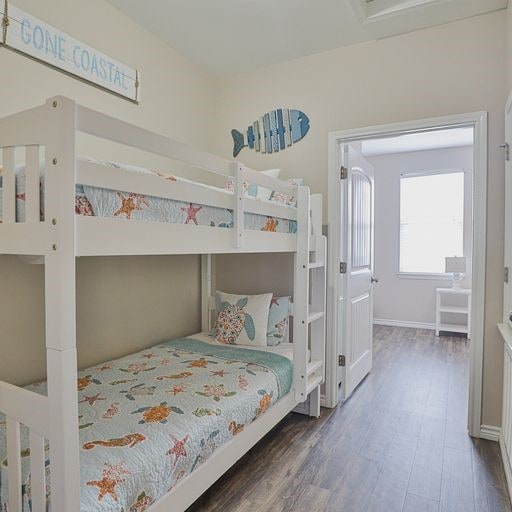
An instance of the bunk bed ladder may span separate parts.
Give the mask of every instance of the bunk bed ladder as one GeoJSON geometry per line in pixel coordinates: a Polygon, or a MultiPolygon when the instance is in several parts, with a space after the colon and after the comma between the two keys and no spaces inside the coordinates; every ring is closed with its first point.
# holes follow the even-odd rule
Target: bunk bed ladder
{"type": "Polygon", "coordinates": [[[325,378],[325,320],[326,298],[326,237],[322,235],[322,196],[316,194],[308,198],[304,192],[299,192],[299,201],[308,203],[308,219],[299,208],[299,222],[308,222],[308,231],[299,228],[298,232],[304,235],[298,239],[298,249],[296,257],[295,274],[294,321],[294,342],[298,342],[307,349],[301,350],[298,358],[294,362],[296,398],[301,402],[294,411],[316,417],[320,416],[320,390],[325,378]],[[296,370],[300,368],[304,369],[300,373],[296,370]],[[304,248],[307,244],[307,249],[304,255],[304,248]],[[306,238],[303,233],[309,234],[306,238]]]}
{"type": "Polygon", "coordinates": [[[293,387],[297,402],[304,402],[307,398],[306,388],[307,384],[306,368],[308,361],[308,340],[309,286],[309,269],[310,225],[310,199],[309,188],[300,186],[298,190],[297,205],[298,210],[297,221],[297,251],[294,257],[294,297],[293,320],[293,332],[294,350],[293,387]]]}

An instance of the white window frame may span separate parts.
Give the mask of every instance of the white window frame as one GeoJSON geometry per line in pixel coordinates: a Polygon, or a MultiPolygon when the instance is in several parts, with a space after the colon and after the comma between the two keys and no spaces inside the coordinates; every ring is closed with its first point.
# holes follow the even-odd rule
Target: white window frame
{"type": "MultiPolygon", "coordinates": [[[[444,280],[451,280],[452,278],[451,274],[428,272],[405,272],[400,270],[400,256],[401,252],[400,241],[401,216],[402,196],[401,189],[399,193],[399,220],[397,228],[398,230],[398,246],[397,277],[404,279],[444,280]]],[[[463,193],[464,197],[463,216],[463,256],[467,257],[466,250],[466,234],[467,236],[466,229],[466,200],[467,200],[465,187],[467,176],[467,171],[463,169],[438,169],[438,170],[415,172],[411,172],[401,173],[399,183],[400,189],[402,178],[430,176],[442,174],[462,173],[464,176],[463,193]]]]}

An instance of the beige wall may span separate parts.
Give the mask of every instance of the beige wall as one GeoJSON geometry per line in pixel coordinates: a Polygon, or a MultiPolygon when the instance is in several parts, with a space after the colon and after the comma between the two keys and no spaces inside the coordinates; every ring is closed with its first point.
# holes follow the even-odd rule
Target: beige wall
{"type": "MultiPolygon", "coordinates": [[[[148,257],[124,257],[78,258],[77,263],[77,323],[79,366],[86,367],[142,349],[164,340],[198,332],[200,327],[199,292],[200,288],[199,259],[194,256],[154,256],[148,257]]],[[[44,323],[44,268],[39,265],[27,265],[14,256],[1,256],[0,261],[0,348],[2,355],[0,359],[0,380],[21,384],[31,382],[45,377],[44,323]]]]}
{"type": "Polygon", "coordinates": [[[502,346],[495,324],[501,319],[502,286],[504,201],[503,193],[504,181],[503,156],[497,145],[503,141],[503,108],[505,100],[505,12],[491,14],[392,38],[339,49],[223,79],[218,82],[217,121],[217,150],[228,157],[232,149],[230,133],[231,128],[243,129],[265,112],[277,107],[299,108],[311,117],[311,130],[305,139],[292,148],[274,155],[261,155],[245,148],[240,157],[244,162],[257,169],[281,167],[285,177],[304,176],[314,192],[327,193],[327,133],[331,131],[452,114],[484,110],[489,112],[489,154],[487,270],[483,423],[499,426],[501,419],[502,346]]]}
{"type": "Polygon", "coordinates": [[[253,254],[239,255],[229,254],[216,256],[216,284],[218,289],[229,293],[242,294],[250,292],[254,294],[267,293],[271,291],[278,296],[291,296],[293,292],[293,255],[284,253],[282,254],[253,254]]]}
{"type": "MultiPolygon", "coordinates": [[[[0,117],[8,114],[43,103],[47,97],[60,94],[68,96],[88,106],[205,149],[210,149],[214,106],[213,79],[102,0],[68,0],[64,2],[57,0],[17,0],[16,5],[123,62],[139,69],[142,77],[142,102],[136,106],[9,51],[1,50],[0,117]]],[[[82,367],[132,351],[160,340],[199,330],[199,258],[192,257],[118,258],[86,258],[78,260],[78,339],[79,363],[82,367]]],[[[2,256],[0,264],[0,379],[15,383],[24,383],[43,377],[45,373],[43,344],[44,324],[43,295],[43,269],[38,266],[25,265],[15,258],[2,256]]],[[[131,163],[166,165],[161,159],[133,158],[117,148],[111,152],[89,139],[80,142],[80,150],[100,156],[121,159],[125,154],[131,163]]]]}

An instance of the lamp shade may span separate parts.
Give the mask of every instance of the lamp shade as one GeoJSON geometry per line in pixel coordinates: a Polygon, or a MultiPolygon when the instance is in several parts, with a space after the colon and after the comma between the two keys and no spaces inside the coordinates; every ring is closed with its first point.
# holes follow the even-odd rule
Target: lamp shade
{"type": "Polygon", "coordinates": [[[445,273],[466,273],[466,257],[445,257],[445,273]]]}

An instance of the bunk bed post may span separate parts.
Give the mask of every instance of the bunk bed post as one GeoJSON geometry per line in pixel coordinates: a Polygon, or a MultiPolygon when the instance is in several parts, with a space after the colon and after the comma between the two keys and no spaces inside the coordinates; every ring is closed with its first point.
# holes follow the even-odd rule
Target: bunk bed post
{"type": "Polygon", "coordinates": [[[234,190],[234,197],[235,203],[233,212],[234,222],[234,237],[235,235],[234,246],[237,248],[241,248],[243,244],[244,232],[244,190],[243,167],[239,162],[236,161],[231,163],[231,175],[233,176],[234,190]]]}
{"type": "Polygon", "coordinates": [[[311,204],[311,220],[312,224],[311,227],[313,236],[318,237],[322,237],[322,219],[323,203],[323,199],[321,194],[312,194],[310,198],[311,204]]]}
{"type": "Polygon", "coordinates": [[[213,260],[212,255],[208,254],[201,255],[201,315],[202,323],[201,328],[202,332],[208,332],[212,329],[210,301],[212,294],[212,274],[213,266],[212,268],[213,260]]]}
{"type": "Polygon", "coordinates": [[[80,471],[77,382],[76,329],[75,209],[76,141],[76,104],[63,96],[48,99],[46,106],[48,110],[47,143],[45,155],[45,222],[50,228],[49,251],[45,257],[45,301],[48,396],[50,412],[50,449],[52,512],[77,512],[80,508],[80,471]]]}
{"type": "Polygon", "coordinates": [[[304,402],[307,398],[307,378],[306,369],[308,361],[308,324],[309,302],[309,256],[311,231],[310,226],[310,192],[308,187],[298,186],[297,209],[297,251],[294,258],[294,305],[293,328],[294,355],[293,382],[295,397],[298,402],[304,402]]]}

